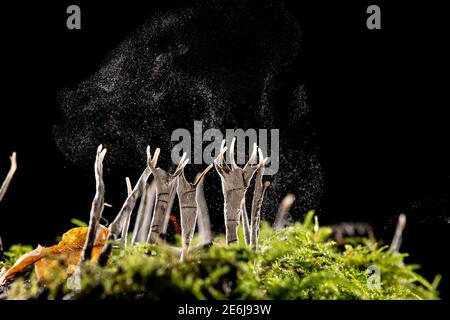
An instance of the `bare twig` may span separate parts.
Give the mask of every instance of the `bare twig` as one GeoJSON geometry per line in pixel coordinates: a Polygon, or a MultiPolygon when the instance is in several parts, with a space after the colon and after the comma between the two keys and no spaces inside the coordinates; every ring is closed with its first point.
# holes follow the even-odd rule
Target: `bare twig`
{"type": "MultiPolygon", "coordinates": [[[[122,244],[126,247],[128,243],[128,234],[131,218],[131,214],[129,214],[126,218],[124,224],[123,223],[123,228],[121,234],[121,240],[122,244]]],[[[130,196],[132,192],[132,188],[131,183],[129,177],[126,177],[125,180],[126,180],[127,190],[127,196],[130,196]]]]}
{"type": "Polygon", "coordinates": [[[173,185],[176,181],[176,178],[181,174],[183,169],[189,161],[185,159],[187,153],[184,153],[177,168],[174,173],[175,174],[170,174],[164,170],[160,168],[156,168],[155,165],[149,165],[149,167],[154,176],[156,184],[157,193],[156,194],[156,201],[155,208],[151,223],[150,230],[147,240],[148,243],[156,243],[160,238],[161,231],[163,230],[165,220],[170,200],[170,196],[173,185]]]}
{"type": "Polygon", "coordinates": [[[394,236],[390,246],[390,249],[392,249],[394,254],[398,254],[401,244],[403,231],[406,225],[406,215],[404,214],[400,214],[398,218],[398,220],[394,236]]]}
{"type": "Polygon", "coordinates": [[[104,198],[105,188],[103,180],[103,161],[107,150],[103,149],[102,145],[99,145],[96,156],[95,165],[96,193],[92,203],[90,214],[90,219],[89,223],[88,232],[86,239],[81,257],[80,264],[91,259],[92,252],[95,241],[96,240],[98,225],[101,218],[104,207],[104,198]]]}
{"type": "Polygon", "coordinates": [[[151,221],[155,202],[156,192],[156,184],[153,180],[151,183],[146,185],[146,189],[142,195],[137,215],[133,233],[132,244],[137,242],[141,243],[146,242],[149,231],[151,221]]]}
{"type": "Polygon", "coordinates": [[[212,235],[210,219],[208,209],[204,192],[204,184],[203,186],[204,178],[198,182],[196,195],[198,216],[197,221],[198,230],[200,235],[200,241],[201,245],[211,244],[212,240],[212,235]]]}
{"type": "Polygon", "coordinates": [[[9,171],[0,189],[0,200],[1,202],[6,192],[12,179],[17,168],[16,156],[16,152],[13,152],[11,156],[10,155],[10,160],[11,162],[9,171]]]}
{"type": "Polygon", "coordinates": [[[259,233],[261,216],[261,210],[262,204],[266,190],[270,184],[267,180],[263,185],[262,178],[264,174],[265,167],[269,159],[264,157],[261,149],[258,147],[259,163],[259,167],[256,174],[255,181],[255,185],[252,202],[251,217],[250,227],[251,231],[250,238],[250,245],[254,248],[255,252],[258,248],[259,233]]]}
{"type": "Polygon", "coordinates": [[[193,237],[197,218],[198,203],[197,198],[198,186],[202,181],[207,172],[211,169],[213,165],[209,165],[201,174],[197,176],[196,180],[192,183],[187,182],[184,173],[184,168],[178,178],[177,191],[179,201],[181,220],[182,249],[180,260],[184,261],[188,251],[190,243],[193,237]]]}
{"type": "Polygon", "coordinates": [[[234,147],[236,138],[233,138],[230,147],[230,157],[231,169],[224,161],[224,155],[227,149],[225,146],[225,140],[222,141],[218,157],[214,161],[215,167],[221,179],[224,198],[224,213],[226,232],[226,239],[228,245],[238,241],[238,230],[240,219],[241,205],[251,180],[259,165],[252,165],[252,162],[256,159],[257,147],[256,142],[253,147],[253,151],[247,163],[243,169],[238,167],[234,158],[234,147]]]}
{"type": "Polygon", "coordinates": [[[287,216],[290,208],[294,202],[296,197],[292,194],[287,194],[282,200],[279,206],[275,220],[273,227],[275,230],[279,230],[285,227],[287,223],[287,216]]]}
{"type": "Polygon", "coordinates": [[[147,167],[141,175],[131,193],[127,198],[118,214],[114,220],[109,227],[109,234],[99,258],[99,264],[103,266],[107,263],[110,254],[112,250],[111,240],[117,240],[117,238],[121,232],[123,225],[126,219],[131,213],[135,205],[137,200],[142,193],[146,185],[148,178],[152,172],[149,167],[155,167],[159,156],[160,150],[161,149],[157,148],[153,157],[152,157],[150,152],[150,148],[148,145],[147,150],[147,167]]]}

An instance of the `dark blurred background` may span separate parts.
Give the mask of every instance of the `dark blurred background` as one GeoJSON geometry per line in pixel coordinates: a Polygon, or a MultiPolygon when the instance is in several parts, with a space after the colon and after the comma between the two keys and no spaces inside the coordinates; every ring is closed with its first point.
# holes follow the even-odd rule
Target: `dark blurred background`
{"type": "MultiPolygon", "coordinates": [[[[377,237],[389,243],[393,234],[398,214],[406,212],[408,219],[401,250],[411,253],[408,262],[422,264],[425,277],[430,280],[438,273],[445,275],[441,284],[442,298],[447,298],[450,266],[447,258],[450,232],[449,192],[450,173],[448,115],[448,50],[444,47],[448,39],[445,11],[439,1],[416,3],[408,1],[385,2],[287,1],[287,6],[297,19],[303,34],[302,51],[297,67],[305,84],[320,153],[320,160],[325,172],[323,196],[317,211],[322,225],[345,221],[367,221],[373,225],[377,237]],[[369,4],[378,4],[382,11],[382,30],[366,29],[366,9],[369,4]]],[[[30,3],[2,4],[1,34],[2,48],[2,104],[0,108],[0,180],[9,169],[9,156],[13,150],[18,154],[18,170],[7,194],[0,205],[0,232],[5,248],[15,243],[51,245],[56,237],[71,227],[70,219],[75,217],[87,221],[95,184],[93,171],[77,167],[65,159],[54,143],[52,127],[58,120],[56,93],[66,87],[73,87],[98,69],[106,54],[156,11],[168,10],[178,5],[177,1],[120,1],[113,4],[105,1],[60,1],[56,4],[30,3]],[[82,9],[82,30],[69,32],[66,27],[66,7],[76,2],[82,9]]],[[[108,195],[107,199],[115,208],[105,210],[105,216],[112,218],[125,197],[124,175],[112,172],[105,177],[108,195]]],[[[127,174],[135,181],[142,170],[130,170],[127,174]]]]}

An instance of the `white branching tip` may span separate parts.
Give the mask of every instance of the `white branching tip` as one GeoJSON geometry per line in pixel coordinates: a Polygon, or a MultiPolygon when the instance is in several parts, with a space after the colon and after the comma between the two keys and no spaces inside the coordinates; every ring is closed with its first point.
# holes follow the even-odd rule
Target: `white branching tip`
{"type": "MultiPolygon", "coordinates": [[[[247,163],[246,164],[243,169],[245,171],[248,167],[252,166],[252,165],[255,161],[258,153],[258,149],[259,149],[256,143],[254,143],[253,146],[252,152],[247,163]]],[[[254,167],[259,167],[259,165],[257,165],[254,167]]]]}
{"type": "Polygon", "coordinates": [[[319,228],[319,224],[318,217],[317,214],[314,218],[314,225],[313,229],[314,233],[314,242],[317,242],[318,238],[319,228]]]}
{"type": "Polygon", "coordinates": [[[127,189],[127,195],[129,196],[132,192],[132,187],[131,182],[129,177],[127,177],[125,178],[127,189]]]}
{"type": "Polygon", "coordinates": [[[219,153],[215,160],[214,160],[216,164],[221,166],[225,164],[224,161],[224,155],[228,148],[225,146],[226,140],[224,140],[226,139],[222,140],[221,145],[219,151],[219,153]]]}
{"type": "Polygon", "coordinates": [[[160,148],[157,148],[153,156],[151,155],[151,151],[150,146],[147,146],[146,151],[147,157],[147,161],[148,165],[154,168],[156,167],[160,152],[160,148]]]}
{"type": "Polygon", "coordinates": [[[232,169],[237,169],[238,167],[236,163],[235,156],[235,149],[236,137],[233,137],[232,141],[231,141],[229,153],[230,161],[232,169]]]}
{"type": "Polygon", "coordinates": [[[15,153],[14,151],[10,157],[11,166],[10,167],[10,172],[12,171],[14,173],[16,171],[17,167],[16,152],[15,153]]]}
{"type": "Polygon", "coordinates": [[[213,166],[213,164],[210,164],[204,171],[198,174],[193,184],[195,186],[197,186],[208,172],[210,171],[213,166]]]}
{"type": "Polygon", "coordinates": [[[189,159],[186,159],[187,154],[184,152],[176,169],[176,170],[173,175],[176,176],[180,175],[183,171],[185,167],[189,162],[189,159]]]}
{"type": "Polygon", "coordinates": [[[264,168],[269,161],[269,157],[264,157],[263,153],[261,148],[258,147],[259,166],[264,166],[264,168]]]}

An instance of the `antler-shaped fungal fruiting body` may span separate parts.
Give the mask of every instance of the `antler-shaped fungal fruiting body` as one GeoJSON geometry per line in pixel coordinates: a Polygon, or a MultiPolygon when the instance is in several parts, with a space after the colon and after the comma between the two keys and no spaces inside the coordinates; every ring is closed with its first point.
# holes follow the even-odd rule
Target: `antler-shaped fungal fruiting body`
{"type": "Polygon", "coordinates": [[[109,242],[112,240],[117,240],[118,236],[120,235],[124,225],[131,214],[135,206],[137,200],[143,192],[147,183],[148,178],[152,172],[150,167],[155,167],[157,163],[160,151],[159,147],[155,150],[155,154],[152,156],[150,152],[150,148],[148,145],[146,150],[147,156],[147,166],[144,171],[141,175],[132,191],[128,196],[123,205],[121,209],[114,220],[109,227],[109,233],[108,238],[99,257],[99,264],[103,266],[107,263],[110,254],[112,250],[112,244],[109,242]]]}
{"type": "Polygon", "coordinates": [[[262,179],[266,165],[269,159],[268,157],[264,158],[262,151],[259,147],[258,149],[259,161],[259,167],[256,174],[255,181],[255,185],[252,203],[251,215],[250,230],[250,245],[254,248],[255,252],[258,248],[259,233],[261,216],[261,209],[264,196],[266,190],[270,184],[269,180],[263,183],[262,179]]]}
{"type": "Polygon", "coordinates": [[[0,188],[0,201],[1,201],[6,193],[7,190],[15,172],[17,168],[16,156],[16,152],[13,152],[11,156],[10,157],[11,165],[10,163],[10,168],[6,177],[0,188]]]}
{"type": "Polygon", "coordinates": [[[224,155],[227,149],[225,146],[225,140],[222,141],[218,157],[214,161],[214,165],[221,179],[224,198],[224,213],[227,244],[238,242],[238,228],[240,220],[241,206],[252,177],[259,167],[259,164],[253,166],[252,163],[256,158],[258,146],[254,144],[252,153],[246,165],[242,168],[238,167],[235,161],[234,154],[234,147],[236,139],[233,137],[230,147],[230,161],[231,167],[226,164],[224,160],[224,155]]]}
{"type": "Polygon", "coordinates": [[[97,150],[95,163],[94,170],[95,168],[96,189],[96,193],[92,203],[90,214],[90,219],[89,223],[88,232],[83,250],[80,263],[90,260],[92,253],[93,248],[97,235],[97,231],[100,219],[101,219],[105,203],[104,200],[105,187],[103,179],[103,162],[107,149],[105,149],[100,144],[97,150]]]}
{"type": "MultiPolygon", "coordinates": [[[[10,165],[10,169],[5,179],[0,188],[0,201],[1,201],[6,193],[7,190],[15,172],[17,168],[16,155],[14,151],[10,157],[11,164],[10,165]]],[[[0,259],[2,258],[3,254],[3,247],[1,237],[0,238],[0,259]]]]}
{"type": "Polygon", "coordinates": [[[181,220],[182,249],[180,260],[184,261],[188,251],[190,243],[193,237],[197,218],[199,197],[202,188],[198,188],[207,172],[214,166],[211,164],[201,173],[197,177],[193,183],[187,182],[184,173],[184,168],[178,178],[177,193],[179,201],[181,220]]]}
{"type": "Polygon", "coordinates": [[[403,231],[406,225],[406,215],[404,214],[400,214],[398,218],[398,220],[394,236],[389,249],[393,250],[393,254],[398,254],[401,246],[402,238],[403,231]]]}
{"type": "Polygon", "coordinates": [[[147,240],[148,243],[156,243],[159,239],[165,220],[171,196],[174,190],[176,179],[182,172],[189,160],[184,158],[186,158],[186,153],[184,153],[177,168],[173,174],[168,173],[167,171],[150,164],[149,166],[154,178],[156,185],[156,199],[155,208],[147,240]]]}

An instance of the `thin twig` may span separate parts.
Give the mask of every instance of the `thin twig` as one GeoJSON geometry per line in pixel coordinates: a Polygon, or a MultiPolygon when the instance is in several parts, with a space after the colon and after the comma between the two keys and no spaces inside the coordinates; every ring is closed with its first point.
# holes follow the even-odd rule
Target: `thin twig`
{"type": "Polygon", "coordinates": [[[279,230],[285,227],[287,223],[287,218],[289,210],[294,202],[296,197],[292,194],[287,194],[282,200],[279,206],[276,217],[273,227],[275,230],[279,230]]]}
{"type": "Polygon", "coordinates": [[[102,145],[99,145],[97,150],[94,170],[95,170],[96,187],[96,191],[95,196],[92,203],[90,214],[90,219],[89,223],[88,232],[81,257],[80,263],[83,263],[91,259],[92,252],[95,242],[97,234],[97,230],[99,222],[101,218],[104,207],[104,200],[105,186],[103,180],[103,162],[107,149],[103,149],[102,145]]]}

